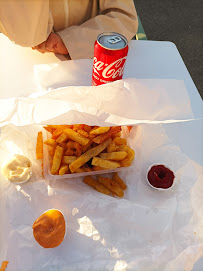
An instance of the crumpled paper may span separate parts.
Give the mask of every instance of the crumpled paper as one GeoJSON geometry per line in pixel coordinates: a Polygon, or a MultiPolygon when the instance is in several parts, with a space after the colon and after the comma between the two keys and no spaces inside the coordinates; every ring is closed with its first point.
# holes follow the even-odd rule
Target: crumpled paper
{"type": "Polygon", "coordinates": [[[146,80],[140,79],[126,79],[115,82],[111,84],[94,87],[81,87],[73,86],[61,88],[54,90],[45,91],[34,93],[27,97],[4,99],[0,100],[0,126],[10,123],[17,125],[26,125],[35,123],[40,124],[48,123],[49,124],[58,122],[57,117],[60,116],[59,122],[67,122],[71,124],[76,123],[83,123],[87,122],[93,125],[130,125],[143,123],[176,122],[182,120],[186,121],[193,118],[193,114],[191,108],[190,101],[183,81],[179,80],[160,80],[150,79],[146,80]]]}
{"type": "Polygon", "coordinates": [[[203,199],[201,191],[201,179],[192,162],[166,133],[166,128],[171,122],[186,121],[193,117],[187,95],[182,82],[167,80],[167,84],[163,81],[155,80],[150,89],[146,83],[131,79],[117,82],[113,84],[96,88],[92,87],[72,87],[41,93],[35,96],[19,99],[6,100],[5,115],[1,109],[0,165],[15,152],[27,155],[32,160],[34,173],[30,181],[21,185],[15,185],[6,181],[1,174],[0,191],[1,212],[0,259],[9,261],[8,270],[113,270],[117,271],[126,270],[161,270],[170,271],[191,270],[194,263],[201,255],[203,247],[203,236],[202,227],[203,199]],[[133,169],[119,174],[124,180],[128,186],[123,199],[115,198],[98,193],[83,183],[81,178],[75,178],[71,180],[51,181],[43,179],[40,174],[40,162],[35,161],[36,134],[41,129],[41,125],[47,123],[84,123],[98,125],[117,125],[136,124],[130,135],[130,140],[134,140],[135,148],[135,165],[133,169]],[[52,249],[45,249],[39,246],[33,237],[32,230],[33,221],[49,208],[57,208],[63,212],[67,226],[67,231],[65,239],[59,247],[52,249]],[[162,192],[152,189],[146,182],[147,169],[154,163],[164,164],[173,170],[176,177],[174,186],[171,190],[162,192]],[[174,87],[169,94],[167,90],[168,82],[174,87]],[[179,95],[186,95],[185,100],[180,99],[179,95]]]}

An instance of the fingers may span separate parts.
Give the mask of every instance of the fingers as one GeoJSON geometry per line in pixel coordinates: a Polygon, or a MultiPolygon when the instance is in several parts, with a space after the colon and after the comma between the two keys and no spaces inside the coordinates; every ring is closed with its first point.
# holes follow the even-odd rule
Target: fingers
{"type": "Polygon", "coordinates": [[[45,43],[47,42],[44,42],[40,44],[31,48],[34,50],[37,50],[42,53],[45,53],[46,52],[45,43]]]}
{"type": "Polygon", "coordinates": [[[51,52],[61,54],[68,54],[67,48],[65,46],[62,40],[59,35],[56,34],[52,32],[49,36],[46,41],[36,46],[32,47],[33,50],[37,50],[42,53],[49,52],[51,52]]]}
{"type": "Polygon", "coordinates": [[[51,33],[47,39],[46,42],[45,46],[46,50],[50,52],[54,52],[55,54],[55,49],[57,41],[55,35],[56,35],[55,33],[51,33]]]}
{"type": "Polygon", "coordinates": [[[64,54],[68,54],[68,52],[61,38],[58,34],[52,32],[49,36],[46,42],[46,45],[45,46],[48,51],[55,53],[64,54]]]}

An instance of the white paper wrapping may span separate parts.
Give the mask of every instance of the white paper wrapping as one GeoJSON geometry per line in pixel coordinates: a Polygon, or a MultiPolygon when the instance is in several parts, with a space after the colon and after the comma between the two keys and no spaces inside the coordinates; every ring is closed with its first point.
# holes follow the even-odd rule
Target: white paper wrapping
{"type": "Polygon", "coordinates": [[[171,80],[150,80],[150,88],[149,81],[128,79],[113,84],[100,87],[69,87],[33,95],[29,97],[0,101],[1,130],[0,159],[0,165],[13,154],[18,153],[26,155],[33,161],[33,175],[30,181],[21,185],[9,184],[1,174],[0,191],[1,216],[0,225],[0,259],[10,261],[7,270],[18,270],[22,271],[35,270],[84,270],[107,270],[122,271],[129,270],[172,271],[191,270],[195,261],[202,256],[203,244],[202,217],[203,213],[202,180],[201,176],[194,167],[192,162],[181,150],[166,133],[167,125],[174,125],[170,122],[184,121],[193,118],[187,93],[182,82],[171,80]],[[132,129],[129,140],[134,141],[136,154],[134,169],[120,174],[128,186],[123,199],[119,199],[101,194],[84,184],[81,177],[72,180],[54,181],[44,180],[40,174],[41,170],[40,163],[35,160],[35,150],[37,133],[45,123],[85,123],[95,125],[113,125],[140,124],[132,129]],[[52,249],[45,249],[39,246],[33,237],[32,226],[36,218],[49,208],[56,208],[62,211],[65,217],[67,225],[67,233],[63,243],[59,247],[52,249]],[[156,163],[164,164],[173,170],[176,177],[174,186],[171,190],[160,192],[149,187],[146,181],[146,174],[149,166],[156,163]]]}
{"type": "Polygon", "coordinates": [[[55,90],[45,91],[34,93],[28,97],[5,99],[0,100],[0,116],[1,124],[10,123],[17,125],[26,125],[34,123],[40,124],[47,123],[49,124],[58,122],[57,117],[60,116],[59,122],[66,123],[68,119],[69,124],[78,123],[87,123],[97,125],[120,125],[144,123],[175,122],[181,120],[187,120],[193,118],[193,114],[191,108],[190,101],[183,81],[175,80],[159,80],[151,79],[147,80],[125,79],[111,84],[94,87],[67,87],[55,90]]]}

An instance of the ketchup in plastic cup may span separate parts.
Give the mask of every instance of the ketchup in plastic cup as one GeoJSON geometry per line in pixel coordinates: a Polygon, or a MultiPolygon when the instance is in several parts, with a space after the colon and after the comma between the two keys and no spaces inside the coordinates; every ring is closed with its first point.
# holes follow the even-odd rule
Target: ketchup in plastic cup
{"type": "Polygon", "coordinates": [[[168,168],[163,165],[159,164],[160,165],[153,165],[150,169],[147,174],[147,178],[149,185],[153,187],[153,188],[160,189],[162,190],[171,188],[174,182],[174,177],[175,179],[174,173],[168,168]]]}

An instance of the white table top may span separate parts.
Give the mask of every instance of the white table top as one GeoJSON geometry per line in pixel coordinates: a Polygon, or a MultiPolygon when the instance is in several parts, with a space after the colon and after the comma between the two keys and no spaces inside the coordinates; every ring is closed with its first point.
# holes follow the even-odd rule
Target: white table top
{"type": "MultiPolygon", "coordinates": [[[[124,78],[130,78],[147,79],[151,78],[184,80],[190,99],[195,118],[203,118],[203,113],[202,100],[178,51],[175,45],[171,42],[147,41],[132,41],[129,46],[129,53],[125,68],[124,78]]],[[[54,63],[62,66],[66,59],[62,56],[57,56],[51,53],[42,54],[29,48],[23,48],[12,43],[0,33],[0,98],[10,98],[16,96],[22,96],[39,90],[36,81],[36,74],[35,65],[46,64],[50,64],[54,63]]],[[[189,157],[198,164],[203,165],[203,123],[201,119],[191,122],[176,124],[177,133],[173,134],[173,129],[168,124],[167,132],[189,157]]],[[[78,77],[84,85],[91,85],[92,60],[87,59],[77,62],[69,61],[66,65],[67,73],[67,82],[55,82],[56,87],[68,85],[78,85],[78,77]],[[78,75],[78,64],[81,70],[78,75]]],[[[199,267],[195,266],[193,270],[196,271],[199,267]]]]}

